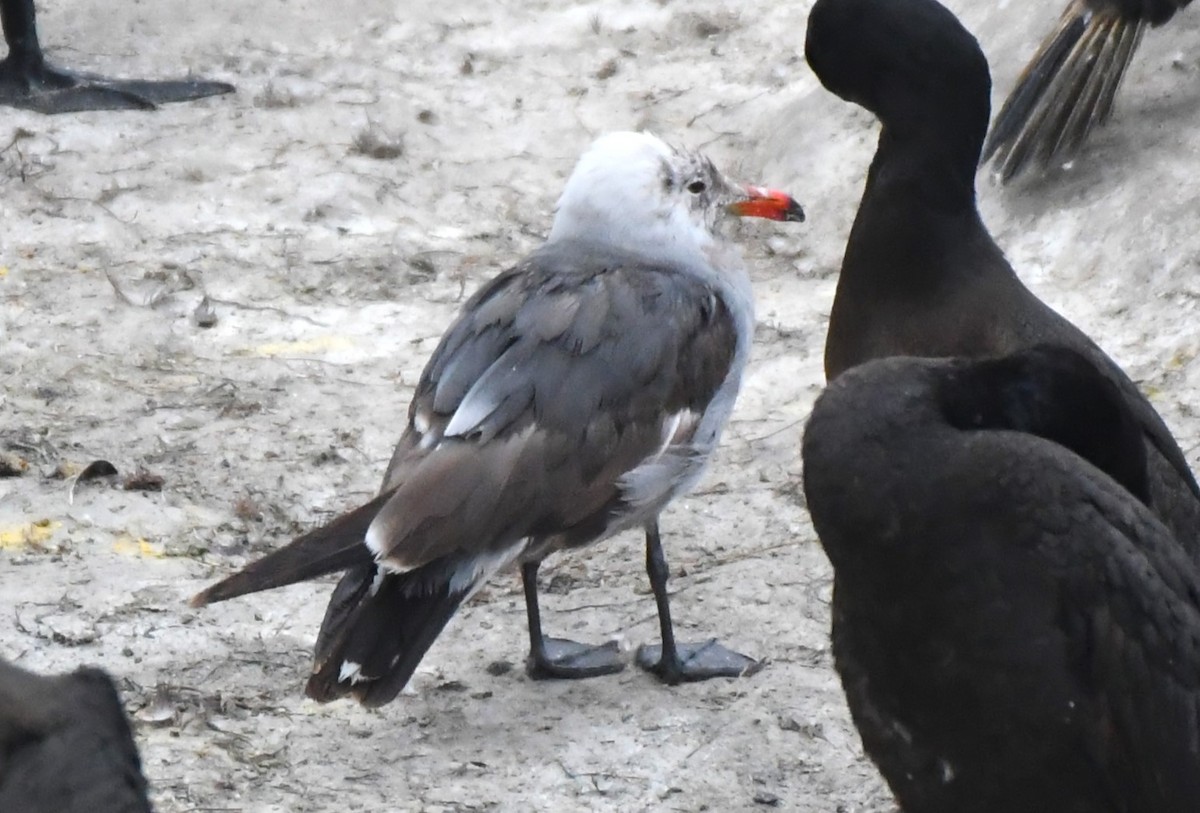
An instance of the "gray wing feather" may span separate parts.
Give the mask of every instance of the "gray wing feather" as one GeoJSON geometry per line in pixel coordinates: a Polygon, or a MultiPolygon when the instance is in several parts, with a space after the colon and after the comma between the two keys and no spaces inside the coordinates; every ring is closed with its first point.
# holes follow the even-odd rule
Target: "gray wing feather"
{"type": "Polygon", "coordinates": [[[524,344],[511,347],[490,365],[465,394],[454,410],[450,421],[443,432],[445,437],[459,437],[477,433],[481,442],[485,442],[527,409],[534,394],[534,383],[532,379],[531,360],[535,346],[524,344]]]}
{"type": "Polygon", "coordinates": [[[485,287],[469,304],[431,360],[420,384],[414,406],[428,402],[435,414],[445,417],[445,436],[478,435],[484,440],[518,429],[524,418],[567,431],[580,430],[598,409],[655,414],[698,405],[680,400],[708,400],[726,377],[733,350],[733,325],[725,311],[717,345],[697,337],[712,327],[718,307],[716,292],[695,277],[677,269],[653,267],[621,255],[604,256],[574,268],[561,252],[541,250],[521,266],[485,287]],[[702,361],[679,368],[681,357],[714,354],[714,363],[702,361]]]}

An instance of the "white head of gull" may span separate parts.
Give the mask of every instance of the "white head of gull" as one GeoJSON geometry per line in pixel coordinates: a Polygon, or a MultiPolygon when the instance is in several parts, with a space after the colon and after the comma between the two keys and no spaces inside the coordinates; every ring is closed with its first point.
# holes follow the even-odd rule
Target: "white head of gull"
{"type": "Polygon", "coordinates": [[[677,148],[647,132],[614,132],[599,136],[579,159],[559,199],[555,219],[547,243],[573,241],[627,250],[660,262],[717,269],[741,265],[737,254],[720,236],[720,225],[732,216],[758,216],[782,220],[803,221],[803,212],[793,201],[770,191],[729,181],[704,154],[677,148]],[[746,210],[753,202],[780,205],[776,213],[746,210]]]}

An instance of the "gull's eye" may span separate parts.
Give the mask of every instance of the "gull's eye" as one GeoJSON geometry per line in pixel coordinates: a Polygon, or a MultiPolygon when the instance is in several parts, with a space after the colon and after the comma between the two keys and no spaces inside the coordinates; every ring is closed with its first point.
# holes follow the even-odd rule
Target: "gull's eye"
{"type": "Polygon", "coordinates": [[[703,193],[707,188],[707,184],[702,180],[694,180],[685,187],[689,192],[697,195],[703,193]]]}

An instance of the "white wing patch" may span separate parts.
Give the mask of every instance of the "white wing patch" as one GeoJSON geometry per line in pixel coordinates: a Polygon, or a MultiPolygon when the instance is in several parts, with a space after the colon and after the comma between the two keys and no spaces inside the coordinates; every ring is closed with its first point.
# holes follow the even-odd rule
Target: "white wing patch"
{"type": "MultiPolygon", "coordinates": [[[[455,411],[443,433],[445,437],[463,436],[471,432],[496,411],[503,399],[498,393],[495,380],[498,373],[498,366],[501,360],[497,360],[470,388],[455,411]]],[[[515,366],[510,372],[516,372],[515,366]]]]}
{"type": "Polygon", "coordinates": [[[412,423],[413,429],[419,434],[423,436],[428,433],[431,425],[431,420],[427,411],[419,409],[413,416],[412,423]]]}
{"type": "Polygon", "coordinates": [[[662,424],[662,445],[654,457],[660,456],[673,446],[683,445],[689,442],[695,430],[698,421],[701,415],[691,410],[681,410],[668,417],[662,424]]]}
{"type": "Polygon", "coordinates": [[[518,543],[502,551],[480,554],[463,563],[452,576],[449,587],[451,593],[467,591],[463,601],[469,599],[493,575],[511,564],[527,546],[526,540],[522,540],[518,543]]]}
{"type": "Polygon", "coordinates": [[[622,476],[620,483],[624,498],[634,509],[655,508],[664,504],[682,488],[686,488],[699,473],[705,455],[697,455],[691,443],[701,416],[692,410],[683,410],[663,418],[661,444],[657,450],[642,461],[639,465],[622,476]]]}
{"type": "Polygon", "coordinates": [[[348,660],[342,662],[339,672],[338,682],[343,683],[348,682],[353,685],[371,680],[362,674],[362,668],[361,664],[348,660]]]}
{"type": "Polygon", "coordinates": [[[369,589],[369,594],[372,596],[376,595],[382,584],[387,573],[386,568],[379,567],[376,570],[369,589]]]}
{"type": "Polygon", "coordinates": [[[654,456],[658,457],[669,448],[673,441],[685,414],[690,414],[690,412],[677,412],[664,422],[662,428],[662,438],[661,445],[658,451],[654,456]]]}
{"type": "Polygon", "coordinates": [[[377,518],[369,524],[369,526],[364,538],[364,542],[368,548],[374,555],[376,562],[380,562],[386,551],[387,538],[383,538],[383,533],[377,518]]]}
{"type": "Polygon", "coordinates": [[[392,574],[402,574],[410,571],[413,567],[401,565],[387,557],[396,542],[386,535],[385,523],[380,522],[379,518],[385,512],[381,509],[369,526],[364,537],[364,543],[372,553],[379,568],[376,573],[375,580],[371,588],[372,595],[378,590],[380,581],[385,573],[392,574]]]}
{"type": "Polygon", "coordinates": [[[417,445],[419,449],[425,450],[436,447],[442,439],[442,433],[433,430],[433,423],[431,414],[426,410],[421,409],[414,413],[411,423],[411,428],[420,438],[417,445]]]}

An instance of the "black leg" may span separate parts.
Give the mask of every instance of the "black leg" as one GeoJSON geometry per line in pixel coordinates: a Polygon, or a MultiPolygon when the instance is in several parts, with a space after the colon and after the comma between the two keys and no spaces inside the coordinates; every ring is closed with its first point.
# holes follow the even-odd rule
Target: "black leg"
{"type": "Polygon", "coordinates": [[[234,87],[226,83],[203,80],[160,81],[116,80],[84,73],[74,73],[53,67],[45,62],[36,31],[36,15],[33,0],[0,0],[0,19],[9,51],[5,59],[0,62],[0,104],[51,114],[95,110],[151,110],[161,103],[185,101],[232,92],[234,87]]]}
{"type": "Polygon", "coordinates": [[[600,646],[589,646],[565,639],[545,638],[542,633],[537,590],[537,573],[541,562],[531,562],[521,565],[530,640],[530,654],[527,664],[527,672],[533,679],[572,679],[592,677],[621,671],[625,665],[619,657],[617,642],[612,641],[600,646]]]}
{"type": "Polygon", "coordinates": [[[40,67],[42,60],[42,54],[36,30],[36,16],[33,0],[5,0],[0,6],[0,21],[9,50],[8,61],[12,61],[33,67],[40,67]]]}
{"type": "Polygon", "coordinates": [[[647,571],[656,600],[660,624],[661,646],[647,645],[640,647],[637,654],[638,665],[655,673],[667,684],[674,685],[684,681],[697,681],[715,677],[737,677],[754,673],[761,667],[758,661],[727,649],[714,639],[698,644],[677,644],[674,637],[667,588],[669,572],[661,544],[657,519],[646,525],[646,561],[647,571]]]}

